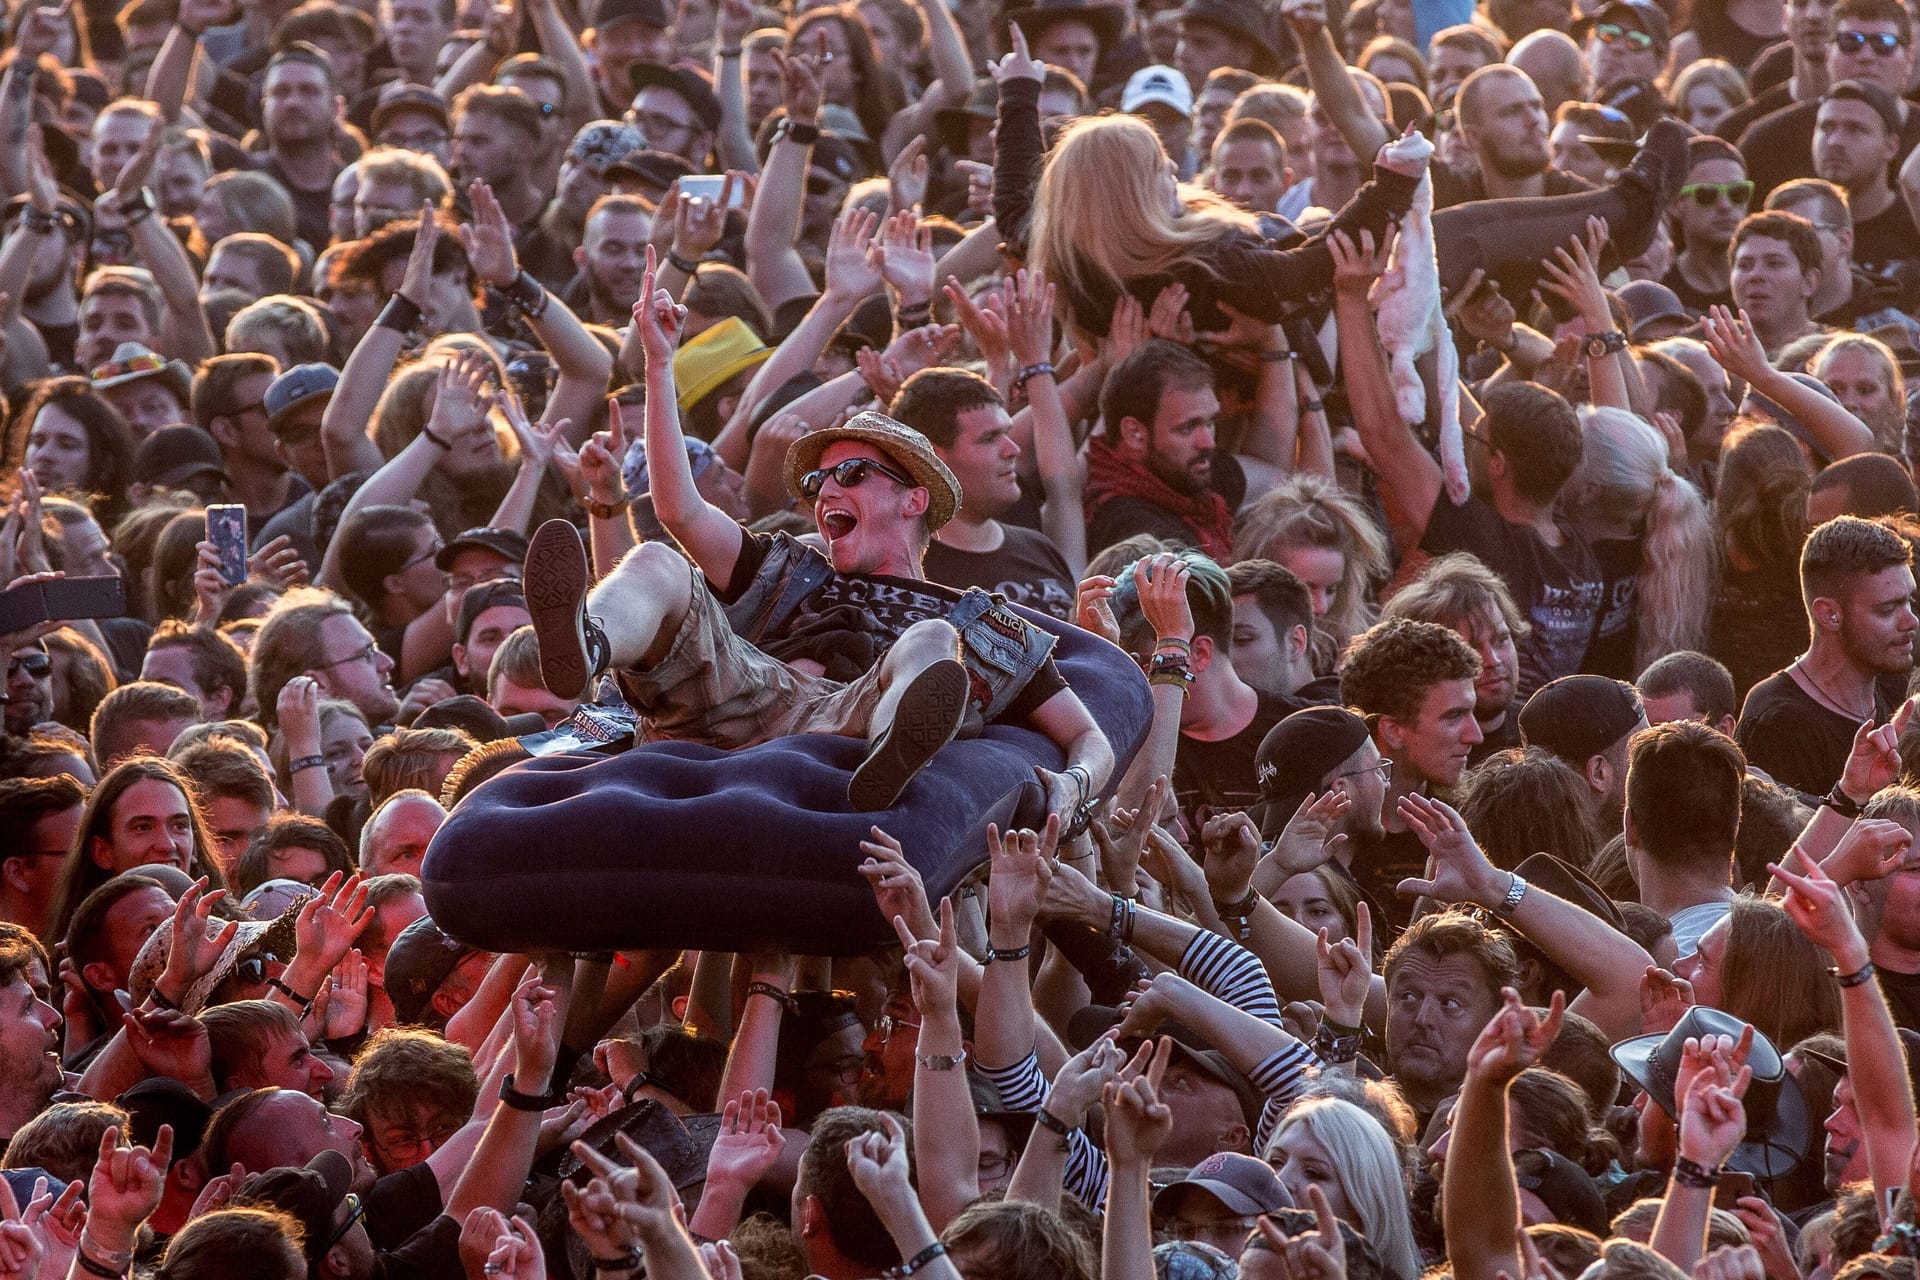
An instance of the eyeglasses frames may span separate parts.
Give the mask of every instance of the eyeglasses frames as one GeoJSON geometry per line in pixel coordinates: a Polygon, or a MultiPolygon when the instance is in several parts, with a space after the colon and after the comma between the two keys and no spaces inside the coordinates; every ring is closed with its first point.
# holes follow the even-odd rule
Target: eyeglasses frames
{"type": "Polygon", "coordinates": [[[1841,31],[1833,35],[1832,44],[1843,53],[1856,54],[1870,47],[1881,56],[1891,56],[1908,43],[1896,33],[1890,32],[1869,33],[1854,31],[1841,31]]]}
{"type": "Polygon", "coordinates": [[[1725,183],[1695,183],[1682,186],[1679,190],[1680,197],[1691,199],[1702,208],[1712,208],[1723,196],[1734,208],[1746,208],[1750,204],[1755,188],[1754,181],[1744,179],[1725,183]]]}
{"type": "Polygon", "coordinates": [[[1653,36],[1644,31],[1624,27],[1614,23],[1599,23],[1593,29],[1594,35],[1603,44],[1611,45],[1624,41],[1630,49],[1637,52],[1651,49],[1655,42],[1653,36]]]}
{"type": "Polygon", "coordinates": [[[858,487],[868,476],[869,472],[876,472],[907,488],[917,487],[915,480],[872,459],[856,458],[846,460],[832,467],[809,471],[801,477],[799,486],[802,496],[810,500],[817,498],[830,475],[842,489],[858,487]]]}

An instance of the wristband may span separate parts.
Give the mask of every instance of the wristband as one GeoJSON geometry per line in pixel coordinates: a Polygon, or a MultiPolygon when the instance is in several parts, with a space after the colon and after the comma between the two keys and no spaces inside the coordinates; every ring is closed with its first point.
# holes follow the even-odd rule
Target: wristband
{"type": "Polygon", "coordinates": [[[1018,961],[1027,959],[1031,953],[1031,944],[1008,949],[998,949],[989,945],[985,957],[986,963],[991,963],[1003,961],[1018,961]]]}
{"type": "Polygon", "coordinates": [[[1355,1061],[1359,1056],[1363,1038],[1359,1031],[1345,1032],[1337,1030],[1331,1022],[1323,1021],[1316,1032],[1313,1049],[1317,1057],[1329,1065],[1339,1065],[1355,1061]]]}
{"type": "Polygon", "coordinates": [[[940,1072],[951,1070],[964,1064],[968,1057],[967,1050],[963,1047],[960,1055],[916,1055],[916,1064],[926,1070],[940,1072]]]}
{"type": "Polygon", "coordinates": [[[287,768],[290,776],[311,768],[323,768],[327,765],[324,755],[309,755],[292,760],[287,768]]]}
{"type": "Polygon", "coordinates": [[[1173,636],[1156,639],[1155,647],[1156,651],[1162,648],[1171,648],[1176,649],[1183,653],[1191,652],[1191,639],[1173,636]]]}
{"type": "Polygon", "coordinates": [[[444,451],[451,451],[452,446],[451,442],[433,433],[429,426],[422,428],[421,434],[433,445],[444,451]]]}
{"type": "Polygon", "coordinates": [[[1709,1189],[1717,1185],[1720,1180],[1721,1172],[1718,1168],[1710,1169],[1680,1154],[1675,1160],[1672,1176],[1673,1181],[1684,1187],[1699,1189],[1709,1189]]]}
{"type": "Polygon", "coordinates": [[[42,211],[29,206],[23,211],[22,222],[28,231],[38,234],[51,234],[58,228],[58,220],[56,214],[49,211],[42,211]]]}
{"type": "Polygon", "coordinates": [[[1043,1106],[1034,1112],[1035,1122],[1041,1127],[1053,1132],[1063,1138],[1068,1137],[1072,1131],[1070,1126],[1043,1106]]]}
{"type": "Polygon", "coordinates": [[[396,293],[383,308],[376,320],[376,327],[386,327],[404,334],[413,330],[421,320],[423,313],[421,307],[403,295],[396,293]]]}
{"type": "Polygon", "coordinates": [[[120,1280],[128,1274],[128,1265],[117,1267],[95,1261],[83,1248],[76,1251],[75,1259],[81,1269],[91,1275],[101,1277],[105,1280],[120,1280]]]}
{"type": "Polygon", "coordinates": [[[1846,794],[1840,784],[1836,783],[1823,799],[1823,804],[1842,816],[1851,819],[1858,819],[1863,811],[1864,806],[1846,794]]]}
{"type": "Polygon", "coordinates": [[[669,265],[683,274],[691,277],[696,274],[699,266],[699,261],[686,258],[669,248],[666,257],[669,265]]]}
{"type": "Polygon", "coordinates": [[[90,1274],[113,1280],[128,1275],[134,1256],[132,1251],[109,1250],[83,1233],[79,1239],[75,1256],[82,1269],[90,1274]]]}
{"type": "Polygon", "coordinates": [[[743,56],[743,46],[736,45],[718,48],[715,54],[722,59],[728,59],[739,58],[743,56]]]}
{"type": "Polygon", "coordinates": [[[1151,673],[1148,678],[1150,685],[1161,685],[1181,688],[1183,694],[1190,694],[1190,686],[1196,678],[1192,672],[1184,666],[1162,668],[1151,673]]]}
{"type": "Polygon", "coordinates": [[[747,989],[748,996],[760,995],[771,999],[785,1008],[791,1008],[791,996],[789,992],[765,981],[755,981],[750,983],[747,989]]]}
{"type": "Polygon", "coordinates": [[[162,1010],[181,1011],[180,1005],[163,993],[160,988],[157,979],[149,990],[148,999],[162,1010]]]}
{"type": "Polygon", "coordinates": [[[1285,363],[1299,359],[1298,353],[1288,349],[1276,351],[1259,351],[1259,361],[1266,363],[1285,363]]]}
{"type": "Polygon", "coordinates": [[[1242,898],[1230,903],[1225,903],[1215,900],[1213,904],[1215,908],[1224,918],[1245,918],[1252,913],[1258,900],[1258,894],[1250,888],[1242,898]]]}
{"type": "Polygon", "coordinates": [[[143,220],[155,211],[156,205],[152,192],[148,188],[142,187],[115,204],[115,212],[130,225],[135,224],[143,220]]]}
{"type": "Polygon", "coordinates": [[[515,1075],[508,1073],[502,1081],[499,1096],[501,1103],[512,1109],[527,1112],[542,1112],[565,1101],[565,1093],[557,1091],[542,1095],[529,1094],[518,1091],[514,1086],[515,1075]]]}
{"type": "Polygon", "coordinates": [[[498,287],[498,291],[503,295],[511,306],[529,319],[538,319],[543,315],[550,301],[550,293],[522,268],[507,285],[498,287]]]}
{"type": "Polygon", "coordinates": [[[584,505],[589,515],[598,519],[614,519],[627,510],[631,502],[631,494],[624,494],[612,503],[603,503],[589,499],[584,505]]]}
{"type": "Polygon", "coordinates": [[[597,1272],[616,1272],[638,1270],[642,1264],[642,1257],[637,1247],[630,1247],[624,1255],[605,1258],[594,1256],[589,1259],[597,1272]]]}
{"type": "Polygon", "coordinates": [[[1013,386],[1024,388],[1026,382],[1035,377],[1042,376],[1054,376],[1056,368],[1049,362],[1043,361],[1023,368],[1014,376],[1013,386]]]}
{"type": "Polygon", "coordinates": [[[303,997],[297,993],[280,977],[269,977],[266,981],[266,985],[301,1006],[302,1017],[311,1009],[318,995],[303,997]]]}
{"type": "Polygon", "coordinates": [[[904,1280],[947,1253],[947,1247],[943,1242],[936,1241],[919,1252],[911,1259],[898,1266],[882,1272],[883,1280],[904,1280]]]}
{"type": "Polygon", "coordinates": [[[817,123],[800,122],[789,117],[782,120],[776,131],[776,141],[790,141],[810,148],[817,140],[820,134],[820,129],[817,123]]]}
{"type": "Polygon", "coordinates": [[[1307,401],[1300,405],[1300,411],[1304,413],[1325,413],[1324,402],[1317,399],[1307,401]]]}
{"type": "Polygon", "coordinates": [[[895,309],[895,319],[902,331],[922,326],[930,322],[932,317],[931,302],[921,302],[895,309]]]}
{"type": "Polygon", "coordinates": [[[1869,961],[1858,970],[1845,974],[1840,973],[1836,967],[1829,968],[1828,972],[1835,978],[1839,986],[1843,989],[1857,987],[1865,984],[1873,978],[1876,969],[1869,961]]]}

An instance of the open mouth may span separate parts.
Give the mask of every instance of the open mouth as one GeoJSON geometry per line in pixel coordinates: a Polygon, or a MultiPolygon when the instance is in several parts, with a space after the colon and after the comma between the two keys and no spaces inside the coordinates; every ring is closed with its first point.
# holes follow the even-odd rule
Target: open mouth
{"type": "Polygon", "coordinates": [[[818,516],[818,524],[821,532],[831,544],[851,535],[857,525],[857,518],[851,513],[842,509],[822,510],[818,516]]]}

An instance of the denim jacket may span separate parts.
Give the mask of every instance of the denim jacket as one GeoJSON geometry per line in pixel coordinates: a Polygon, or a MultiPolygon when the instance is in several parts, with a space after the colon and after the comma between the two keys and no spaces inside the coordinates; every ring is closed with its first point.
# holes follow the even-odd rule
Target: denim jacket
{"type": "MultiPolygon", "coordinates": [[[[973,588],[966,590],[947,618],[962,637],[962,660],[971,676],[971,699],[984,720],[990,721],[1006,709],[1050,656],[1058,637],[1020,617],[1001,595],[973,588]]],[[[787,622],[804,600],[833,574],[832,567],[817,551],[794,538],[777,538],[749,585],[725,612],[736,634],[756,645],[787,622]]]]}

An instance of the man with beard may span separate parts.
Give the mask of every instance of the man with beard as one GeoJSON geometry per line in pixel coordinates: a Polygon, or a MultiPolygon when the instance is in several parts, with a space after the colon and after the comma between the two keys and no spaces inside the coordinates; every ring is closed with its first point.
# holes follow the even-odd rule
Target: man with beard
{"type": "Polygon", "coordinates": [[[1899,100],[1880,85],[1862,80],[1846,80],[1833,85],[1819,104],[1812,146],[1816,175],[1846,191],[1852,227],[1852,259],[1873,275],[1885,274],[1888,268],[1914,256],[1920,233],[1903,199],[1895,192],[1889,177],[1890,167],[1900,148],[1899,100]]]}
{"type": "Polygon", "coordinates": [[[1382,618],[1403,617],[1447,627],[1477,652],[1482,666],[1476,682],[1474,716],[1483,738],[1473,749],[1468,759],[1469,767],[1505,748],[1521,745],[1517,717],[1510,714],[1519,690],[1518,639],[1527,636],[1531,626],[1518,608],[1504,581],[1471,554],[1455,553],[1432,560],[1417,580],[1394,595],[1382,609],[1382,618]]]}
{"type": "Polygon", "coordinates": [[[0,940],[0,1128],[9,1137],[46,1107],[62,1081],[59,1045],[60,1012],[34,991],[28,980],[36,950],[27,938],[17,933],[0,940]]]}
{"type": "Polygon", "coordinates": [[[1551,167],[1548,141],[1551,125],[1540,92],[1526,75],[1508,64],[1493,64],[1473,72],[1460,86],[1455,105],[1460,136],[1475,158],[1476,172],[1464,174],[1440,165],[1433,170],[1436,209],[1473,201],[1523,196],[1562,195],[1590,190],[1586,182],[1551,167]]]}
{"type": "Polygon", "coordinates": [[[573,252],[584,286],[584,299],[578,298],[578,291],[570,291],[576,301],[584,301],[583,320],[617,327],[630,319],[632,306],[639,299],[645,271],[645,256],[652,222],[645,203],[633,195],[608,195],[595,202],[587,216],[582,243],[573,252]]]}
{"type": "Polygon", "coordinates": [[[1215,423],[1221,408],[1208,366],[1188,349],[1163,339],[1144,342],[1111,370],[1101,392],[1102,434],[1089,442],[1086,502],[1090,554],[1121,540],[1141,533],[1195,547],[1220,561],[1230,557],[1233,506],[1214,486],[1215,423]]]}
{"type": "Polygon", "coordinates": [[[1662,282],[1671,289],[1692,316],[1705,315],[1710,305],[1732,306],[1730,248],[1734,234],[1751,203],[1753,188],[1738,150],[1717,138],[1697,137],[1689,140],[1687,176],[1670,208],[1683,236],[1683,245],[1662,282]]]}
{"type": "Polygon", "coordinates": [[[927,436],[937,455],[960,481],[962,501],[952,520],[935,534],[924,559],[928,580],[958,589],[978,586],[1065,621],[1073,617],[1076,589],[1075,578],[1053,542],[1035,529],[1001,520],[1023,500],[1017,469],[1022,448],[1002,399],[993,386],[974,372],[938,367],[913,374],[903,385],[892,405],[892,416],[927,436]]]}
{"type": "Polygon", "coordinates": [[[435,83],[437,60],[455,24],[456,8],[452,0],[381,0],[378,9],[381,33],[400,82],[423,86],[435,83]]]}
{"type": "Polygon", "coordinates": [[[232,499],[246,505],[249,528],[258,529],[309,489],[290,469],[267,420],[266,393],[280,371],[273,358],[246,352],[213,357],[202,366],[194,381],[191,406],[194,422],[219,444],[232,499]]]}
{"type": "Polygon", "coordinates": [[[37,724],[52,719],[51,658],[40,640],[13,652],[9,657],[4,700],[4,725],[7,736],[24,737],[37,724]]]}
{"type": "Polygon", "coordinates": [[[1915,588],[1911,548],[1904,538],[1880,522],[1843,515],[1814,529],[1803,547],[1800,568],[1802,596],[1812,629],[1806,653],[1750,690],[1735,733],[1750,762],[1780,783],[1819,798],[1851,817],[1869,797],[1848,796],[1837,788],[1855,735],[1863,723],[1882,723],[1892,710],[1881,676],[1905,677],[1912,667],[1916,616],[1911,602],[1915,588]]]}
{"type": "Polygon", "coordinates": [[[1620,828],[1629,745],[1634,735],[1649,725],[1636,687],[1601,675],[1577,674],[1553,681],[1534,693],[1516,718],[1526,745],[1542,747],[1580,773],[1589,788],[1595,829],[1605,836],[1620,828]]]}
{"type": "Polygon", "coordinates": [[[517,235],[537,220],[547,201],[534,178],[535,167],[527,163],[527,157],[536,153],[542,129],[542,115],[532,99],[520,90],[478,84],[464,91],[455,102],[453,117],[453,173],[463,188],[479,181],[487,184],[517,235]]]}
{"type": "Polygon", "coordinates": [[[297,41],[274,55],[268,65],[262,90],[262,123],[268,149],[257,167],[280,182],[294,202],[298,235],[312,245],[326,245],[329,240],[329,215],[333,183],[342,165],[334,150],[334,122],[338,107],[337,89],[331,65],[319,48],[297,41]]]}

